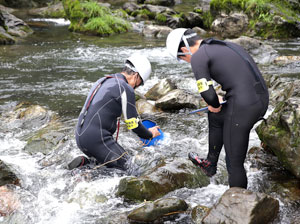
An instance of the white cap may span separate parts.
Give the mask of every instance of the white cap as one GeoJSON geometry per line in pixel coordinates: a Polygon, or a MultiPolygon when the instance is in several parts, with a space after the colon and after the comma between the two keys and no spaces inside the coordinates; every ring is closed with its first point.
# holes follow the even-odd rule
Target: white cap
{"type": "Polygon", "coordinates": [[[130,56],[130,57],[126,59],[125,63],[125,65],[135,72],[138,72],[143,81],[144,84],[147,79],[148,79],[152,71],[150,62],[149,61],[146,56],[137,53],[130,56]],[[128,61],[135,67],[133,68],[127,64],[126,63],[128,61]]]}
{"type": "Polygon", "coordinates": [[[185,28],[177,28],[170,32],[167,38],[166,43],[167,50],[170,54],[170,55],[178,60],[179,60],[178,55],[178,49],[180,44],[182,40],[184,41],[185,45],[189,51],[189,53],[182,53],[179,55],[184,55],[188,54],[192,55],[187,39],[197,35],[198,34],[194,33],[188,35],[184,35],[184,34],[187,29],[185,28]]]}

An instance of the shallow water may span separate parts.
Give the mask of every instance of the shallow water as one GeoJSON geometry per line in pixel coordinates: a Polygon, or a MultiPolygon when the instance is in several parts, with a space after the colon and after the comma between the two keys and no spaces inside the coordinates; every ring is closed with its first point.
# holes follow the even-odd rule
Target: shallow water
{"type": "MultiPolygon", "coordinates": [[[[95,174],[85,175],[77,171],[73,173],[65,169],[65,165],[75,156],[80,153],[76,146],[72,133],[83,103],[91,85],[99,78],[105,75],[120,72],[125,59],[135,52],[141,52],[147,56],[153,65],[153,73],[151,79],[142,87],[137,90],[144,93],[161,79],[167,77],[177,81],[178,87],[197,93],[196,86],[189,64],[178,64],[170,58],[165,49],[165,39],[144,38],[140,33],[129,33],[105,38],[86,36],[69,32],[63,21],[48,21],[48,26],[34,28],[35,34],[24,41],[12,46],[0,46],[0,112],[4,113],[10,110],[19,102],[28,101],[35,104],[41,105],[58,114],[68,129],[67,133],[69,137],[63,150],[45,155],[39,153],[31,155],[22,150],[26,144],[21,137],[33,130],[23,130],[19,128],[11,129],[2,128],[0,132],[0,159],[13,167],[19,175],[22,187],[17,187],[17,191],[21,196],[22,205],[18,212],[10,218],[0,218],[0,222],[7,223],[45,224],[50,223],[126,223],[122,215],[138,205],[125,203],[122,198],[115,197],[116,188],[124,173],[95,174]],[[53,161],[45,168],[40,161],[53,161]]],[[[183,110],[176,113],[163,113],[154,118],[166,135],[166,140],[159,146],[142,149],[137,137],[133,134],[121,128],[119,141],[122,146],[129,150],[131,154],[140,154],[146,158],[153,158],[148,164],[154,163],[162,157],[186,157],[189,151],[197,151],[202,157],[206,156],[207,150],[207,121],[205,116],[187,115],[187,111],[183,110]]],[[[216,177],[212,178],[209,186],[203,188],[191,189],[183,188],[170,193],[169,196],[183,197],[192,207],[199,204],[211,207],[228,188],[226,181],[226,172],[223,152],[218,166],[219,171],[216,177]]],[[[261,66],[263,73],[276,75],[281,74],[288,74],[294,78],[299,78],[300,64],[293,63],[285,66],[273,65],[265,65],[261,66]]],[[[278,50],[280,55],[299,55],[300,44],[298,39],[285,42],[268,42],[278,50]]],[[[251,162],[247,162],[246,167],[248,171],[249,183],[249,189],[257,189],[257,185],[262,175],[259,171],[250,169],[251,162]]],[[[281,204],[281,215],[278,223],[289,223],[289,210],[281,204]]],[[[257,136],[253,130],[251,134],[249,147],[261,145],[257,136]]],[[[176,220],[168,223],[191,223],[190,219],[185,215],[176,220]]]]}

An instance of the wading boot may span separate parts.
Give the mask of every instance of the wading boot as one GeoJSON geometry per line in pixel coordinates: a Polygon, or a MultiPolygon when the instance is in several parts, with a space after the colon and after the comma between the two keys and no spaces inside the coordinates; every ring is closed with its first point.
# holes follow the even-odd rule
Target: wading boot
{"type": "Polygon", "coordinates": [[[211,177],[216,174],[217,167],[212,165],[211,162],[206,159],[200,158],[199,158],[198,154],[194,152],[190,152],[188,155],[188,157],[193,163],[195,165],[201,168],[204,173],[209,177],[211,177]]]}
{"type": "Polygon", "coordinates": [[[87,157],[83,156],[79,156],[77,157],[71,161],[68,165],[68,169],[71,170],[75,168],[79,168],[85,165],[90,163],[90,161],[87,157]]]}

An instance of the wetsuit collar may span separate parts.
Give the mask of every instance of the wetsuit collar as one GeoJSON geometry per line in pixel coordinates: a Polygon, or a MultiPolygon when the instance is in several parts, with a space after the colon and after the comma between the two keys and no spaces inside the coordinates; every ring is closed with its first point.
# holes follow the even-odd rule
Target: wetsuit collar
{"type": "Polygon", "coordinates": [[[111,75],[112,77],[124,80],[127,84],[128,82],[126,78],[123,74],[119,73],[118,73],[111,75]]]}

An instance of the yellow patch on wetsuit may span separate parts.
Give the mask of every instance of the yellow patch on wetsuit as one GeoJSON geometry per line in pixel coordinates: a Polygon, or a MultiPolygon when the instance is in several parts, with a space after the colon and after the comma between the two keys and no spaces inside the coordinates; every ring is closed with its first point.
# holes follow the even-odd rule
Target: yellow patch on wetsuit
{"type": "Polygon", "coordinates": [[[132,118],[125,120],[126,125],[129,130],[134,129],[138,127],[138,119],[136,118],[132,118]]]}
{"type": "Polygon", "coordinates": [[[198,92],[201,93],[207,91],[209,89],[209,85],[212,85],[213,83],[213,81],[212,80],[208,81],[204,78],[197,80],[197,82],[198,92]]]}

